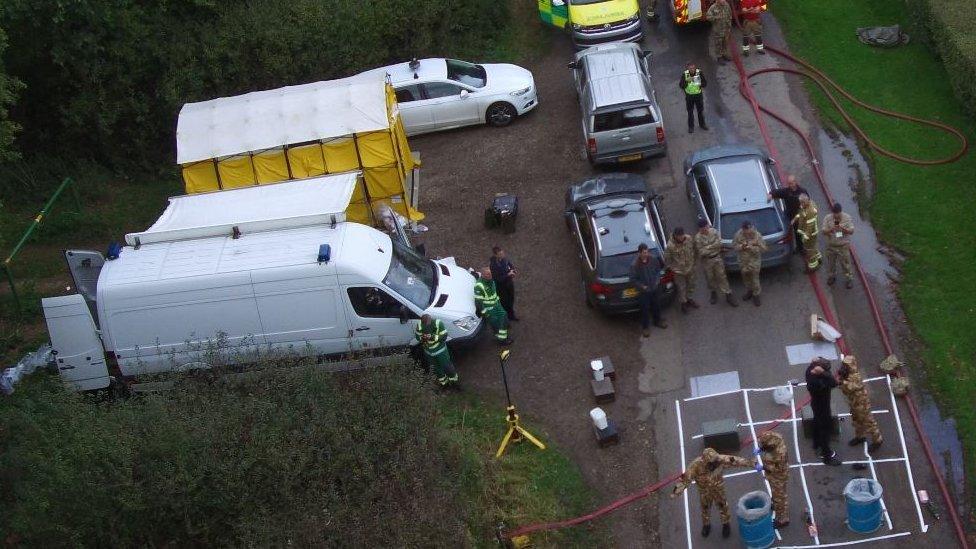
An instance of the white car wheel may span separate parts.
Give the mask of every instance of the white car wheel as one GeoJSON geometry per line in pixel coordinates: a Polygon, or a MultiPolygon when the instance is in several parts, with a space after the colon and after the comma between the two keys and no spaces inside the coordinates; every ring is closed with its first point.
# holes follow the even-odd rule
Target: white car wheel
{"type": "Polygon", "coordinates": [[[508,103],[502,102],[497,102],[489,106],[486,112],[486,123],[494,127],[501,127],[509,125],[513,121],[517,115],[515,107],[508,103]]]}

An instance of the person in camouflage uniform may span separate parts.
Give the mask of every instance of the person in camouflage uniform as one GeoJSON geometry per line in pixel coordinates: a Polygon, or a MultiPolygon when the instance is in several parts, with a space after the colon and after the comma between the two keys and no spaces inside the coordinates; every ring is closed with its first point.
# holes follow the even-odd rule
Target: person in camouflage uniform
{"type": "Polygon", "coordinates": [[[664,254],[665,266],[672,271],[677,288],[682,312],[686,314],[689,308],[700,308],[692,296],[695,290],[695,269],[696,257],[694,240],[686,234],[683,228],[678,227],[673,230],[672,237],[668,240],[664,254]]]}
{"type": "Polygon", "coordinates": [[[751,222],[747,220],[742,224],[742,228],[736,232],[733,238],[733,247],[738,253],[741,274],[748,292],[742,297],[746,301],[752,300],[755,306],[760,306],[760,295],[761,291],[760,278],[762,255],[767,249],[767,245],[761,234],[756,230],[751,222]]]}
{"type": "Polygon", "coordinates": [[[786,526],[790,523],[788,509],[789,502],[788,489],[788,477],[789,469],[787,447],[783,437],[774,431],[767,431],[758,437],[759,447],[766,479],[769,483],[771,491],[772,505],[775,512],[775,519],[774,526],[779,529],[786,526]]]}
{"type": "Polygon", "coordinates": [[[673,489],[670,497],[673,498],[679,495],[694,482],[698,485],[703,523],[702,536],[707,537],[711,531],[710,516],[710,509],[713,504],[718,506],[722,524],[722,537],[726,538],[731,534],[730,526],[731,516],[726,496],[723,474],[725,469],[731,467],[751,468],[755,467],[755,462],[740,457],[721,454],[711,448],[705,448],[700,456],[691,462],[682,474],[673,489]]]}
{"type": "Polygon", "coordinates": [[[732,26],[732,9],[727,0],[716,0],[706,11],[705,18],[711,23],[710,40],[712,52],[719,64],[723,64],[727,61],[731,61],[731,54],[729,45],[732,26]]]}
{"type": "Polygon", "coordinates": [[[853,286],[853,278],[850,249],[850,236],[855,232],[851,216],[843,212],[841,203],[835,203],[832,207],[832,212],[824,217],[821,230],[827,239],[826,253],[829,276],[827,280],[827,285],[832,285],[836,280],[836,272],[839,263],[846,278],[846,288],[850,290],[853,286]]]}
{"type": "Polygon", "coordinates": [[[849,441],[849,445],[856,446],[865,442],[867,436],[872,440],[868,450],[872,452],[879,448],[883,442],[883,438],[875,418],[871,413],[871,407],[870,398],[860,373],[854,356],[849,355],[844,357],[842,365],[838,372],[841,390],[848,401],[855,432],[855,437],[849,441]]]}
{"type": "Polygon", "coordinates": [[[737,307],[737,303],[730,289],[725,268],[720,235],[717,230],[711,227],[707,220],[701,219],[698,224],[699,229],[694,238],[695,250],[698,258],[704,269],[708,286],[711,292],[710,303],[715,304],[718,298],[717,293],[721,290],[730,306],[737,307]]]}
{"type": "Polygon", "coordinates": [[[792,221],[803,243],[807,273],[815,272],[820,266],[822,261],[822,255],[819,249],[818,242],[819,231],[818,226],[818,212],[815,204],[809,196],[804,194],[799,196],[800,209],[792,221]]]}

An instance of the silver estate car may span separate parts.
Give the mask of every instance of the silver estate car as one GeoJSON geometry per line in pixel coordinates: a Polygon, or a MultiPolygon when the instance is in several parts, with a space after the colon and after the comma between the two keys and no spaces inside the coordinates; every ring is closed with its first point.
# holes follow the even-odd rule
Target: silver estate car
{"type": "Polygon", "coordinates": [[[690,155],[685,161],[688,197],[697,209],[699,218],[708,220],[720,233],[725,251],[724,258],[726,269],[734,271],[739,270],[737,255],[731,248],[733,238],[745,220],[750,220],[763,237],[768,247],[762,258],[763,268],[789,263],[793,247],[781,200],[767,201],[767,195],[771,189],[779,187],[773,160],[762,150],[753,146],[723,145],[700,150],[690,155]]]}
{"type": "Polygon", "coordinates": [[[568,65],[573,71],[582,117],[582,127],[588,159],[595,164],[629,162],[666,154],[667,148],[663,119],[649,75],[650,52],[644,52],[634,43],[610,43],[593,46],[577,53],[574,60],[568,65]]]}

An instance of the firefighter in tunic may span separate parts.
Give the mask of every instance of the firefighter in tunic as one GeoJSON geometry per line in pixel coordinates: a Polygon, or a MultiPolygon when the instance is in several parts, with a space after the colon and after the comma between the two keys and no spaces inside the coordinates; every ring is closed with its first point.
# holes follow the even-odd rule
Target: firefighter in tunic
{"type": "Polygon", "coordinates": [[[694,482],[698,485],[703,524],[701,533],[703,537],[707,537],[711,531],[710,516],[710,509],[712,505],[718,506],[722,524],[722,537],[726,538],[731,534],[730,526],[731,516],[726,496],[723,474],[725,469],[731,467],[751,468],[757,467],[754,461],[735,456],[720,454],[712,448],[705,448],[701,456],[692,461],[681,475],[673,489],[670,497],[674,498],[679,495],[694,482]]]}
{"type": "Polygon", "coordinates": [[[871,413],[871,407],[870,398],[857,365],[856,358],[850,355],[844,357],[843,363],[838,372],[840,380],[840,388],[848,401],[855,432],[855,437],[849,441],[849,445],[856,446],[863,443],[870,437],[869,451],[873,452],[879,448],[883,442],[883,438],[875,418],[871,413]]]}
{"type": "Polygon", "coordinates": [[[433,319],[430,315],[424,314],[419,321],[415,330],[415,337],[422,347],[429,365],[433,367],[438,384],[443,388],[455,384],[459,381],[459,376],[452,362],[450,352],[446,345],[447,331],[442,321],[438,319],[433,319]]]}
{"type": "Polygon", "coordinates": [[[501,303],[490,268],[486,267],[481,269],[479,278],[474,287],[474,296],[477,315],[486,319],[495,333],[496,341],[504,345],[511,344],[512,340],[509,335],[508,322],[508,315],[501,303]]]}
{"type": "Polygon", "coordinates": [[[772,431],[768,431],[758,436],[758,442],[766,478],[770,485],[772,504],[775,514],[774,527],[779,528],[787,526],[790,522],[788,510],[789,501],[788,492],[788,477],[789,469],[787,449],[786,443],[781,435],[772,431]]]}
{"type": "Polygon", "coordinates": [[[800,208],[792,222],[795,226],[803,244],[807,273],[812,273],[820,267],[822,260],[822,256],[818,244],[819,228],[818,212],[815,204],[809,196],[804,194],[799,196],[800,208]]]}

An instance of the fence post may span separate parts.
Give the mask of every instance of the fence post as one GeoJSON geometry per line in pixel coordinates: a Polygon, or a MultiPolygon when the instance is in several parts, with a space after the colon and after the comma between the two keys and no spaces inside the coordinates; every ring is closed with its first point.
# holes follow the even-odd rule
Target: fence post
{"type": "Polygon", "coordinates": [[[10,288],[11,294],[14,298],[14,302],[17,313],[19,316],[21,309],[21,305],[19,300],[19,296],[16,290],[13,278],[8,266],[5,264],[0,266],[3,270],[8,283],[10,288]]]}

